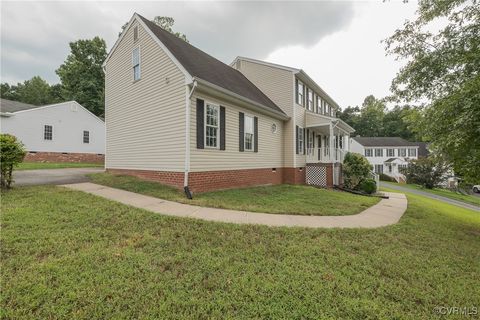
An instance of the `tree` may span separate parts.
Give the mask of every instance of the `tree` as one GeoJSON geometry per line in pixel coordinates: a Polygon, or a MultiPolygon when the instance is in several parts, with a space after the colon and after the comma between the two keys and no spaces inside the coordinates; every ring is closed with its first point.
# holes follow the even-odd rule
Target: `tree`
{"type": "Polygon", "coordinates": [[[0,184],[2,189],[6,189],[10,188],[13,181],[13,168],[23,161],[26,154],[23,144],[14,136],[9,134],[0,134],[0,147],[1,151],[0,156],[0,184]]]}
{"type": "Polygon", "coordinates": [[[71,52],[67,57],[64,63],[56,71],[61,80],[62,86],[61,95],[67,100],[74,100],[81,104],[97,116],[103,116],[104,112],[104,73],[102,69],[102,65],[106,58],[107,54],[105,41],[98,37],[88,40],[80,40],[70,43],[71,52]]]}
{"type": "Polygon", "coordinates": [[[344,180],[344,185],[348,188],[353,190],[359,188],[360,184],[365,180],[369,179],[372,167],[366,158],[360,154],[348,152],[345,156],[342,168],[343,172],[344,180]]]}
{"type": "Polygon", "coordinates": [[[389,38],[385,40],[387,53],[407,61],[406,65],[399,71],[392,83],[393,97],[398,101],[415,102],[422,101],[421,117],[415,124],[417,130],[434,148],[451,162],[456,173],[460,173],[466,181],[479,183],[480,177],[480,167],[478,163],[480,156],[480,14],[477,0],[454,0],[452,1],[420,1],[415,21],[408,21],[389,38]],[[443,21],[443,26],[438,28],[438,20],[443,21]],[[437,28],[430,28],[434,23],[437,28]],[[431,29],[439,29],[435,33],[431,29]]]}
{"type": "Polygon", "coordinates": [[[45,80],[39,76],[34,76],[34,77],[16,85],[11,85],[7,83],[1,84],[1,97],[5,99],[36,105],[45,105],[64,101],[62,97],[58,93],[59,89],[62,85],[58,84],[52,86],[45,80]]]}
{"type": "MultiPolygon", "coordinates": [[[[155,16],[153,20],[152,21],[163,29],[169,32],[188,43],[189,42],[185,34],[178,32],[173,31],[173,26],[175,22],[174,18],[166,16],[155,16]]],[[[120,32],[119,33],[119,37],[128,25],[128,21],[121,26],[122,31],[120,32]]]]}
{"type": "Polygon", "coordinates": [[[449,171],[449,167],[442,161],[437,158],[433,157],[429,157],[427,158],[420,158],[416,160],[412,160],[408,167],[407,167],[401,171],[406,177],[408,183],[413,183],[418,184],[426,188],[431,189],[439,185],[445,180],[445,174],[449,171]]]}

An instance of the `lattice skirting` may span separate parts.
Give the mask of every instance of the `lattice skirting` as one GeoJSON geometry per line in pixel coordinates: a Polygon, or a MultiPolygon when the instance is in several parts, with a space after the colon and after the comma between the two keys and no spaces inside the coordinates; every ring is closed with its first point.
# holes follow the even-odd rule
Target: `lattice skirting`
{"type": "Polygon", "coordinates": [[[324,166],[317,166],[313,165],[311,166],[307,165],[306,168],[306,183],[310,185],[313,185],[323,187],[327,187],[327,168],[324,166]]]}

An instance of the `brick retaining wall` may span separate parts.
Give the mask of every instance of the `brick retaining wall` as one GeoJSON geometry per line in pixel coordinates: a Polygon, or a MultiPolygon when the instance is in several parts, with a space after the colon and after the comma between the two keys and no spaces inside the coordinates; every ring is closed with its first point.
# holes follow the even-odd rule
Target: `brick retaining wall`
{"type": "Polygon", "coordinates": [[[26,162],[59,162],[82,163],[99,163],[103,164],[104,162],[105,155],[101,154],[85,153],[71,153],[49,152],[28,152],[24,160],[26,162]]]}

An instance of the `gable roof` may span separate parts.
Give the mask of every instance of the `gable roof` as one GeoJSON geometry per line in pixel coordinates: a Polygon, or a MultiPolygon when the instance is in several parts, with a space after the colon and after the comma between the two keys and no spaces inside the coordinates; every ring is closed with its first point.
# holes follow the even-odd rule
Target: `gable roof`
{"type": "Polygon", "coordinates": [[[163,29],[154,23],[140,15],[136,14],[150,30],[165,46],[191,76],[211,83],[264,106],[278,113],[285,114],[282,110],[240,72],[188,43],[163,29]]]}
{"type": "Polygon", "coordinates": [[[353,137],[353,139],[363,146],[368,147],[394,147],[409,146],[413,146],[418,147],[418,143],[408,141],[402,138],[398,137],[353,137]]]}
{"type": "Polygon", "coordinates": [[[9,100],[5,99],[0,99],[0,112],[5,113],[12,113],[20,111],[38,108],[38,106],[37,106],[16,101],[9,100]]]}

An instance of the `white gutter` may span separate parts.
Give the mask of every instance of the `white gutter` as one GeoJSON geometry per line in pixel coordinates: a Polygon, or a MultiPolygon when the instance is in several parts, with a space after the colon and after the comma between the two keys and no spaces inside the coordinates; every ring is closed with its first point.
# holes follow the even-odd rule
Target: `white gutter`
{"type": "Polygon", "coordinates": [[[191,107],[191,98],[197,86],[197,82],[198,81],[194,80],[191,90],[189,90],[189,86],[186,84],[186,95],[185,114],[186,118],[185,129],[185,153],[184,174],[184,188],[188,187],[189,178],[190,160],[190,129],[191,107]]]}

